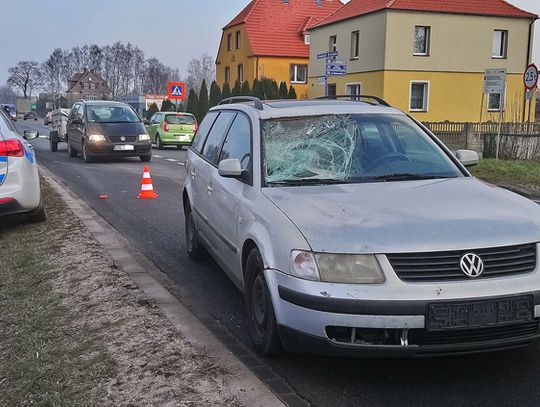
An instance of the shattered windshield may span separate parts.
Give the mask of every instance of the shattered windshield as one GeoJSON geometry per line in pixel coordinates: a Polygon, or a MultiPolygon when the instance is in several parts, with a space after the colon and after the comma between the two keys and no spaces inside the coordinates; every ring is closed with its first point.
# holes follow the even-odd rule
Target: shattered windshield
{"type": "Polygon", "coordinates": [[[267,185],[291,185],[409,180],[458,177],[463,175],[446,154],[408,117],[400,115],[366,115],[343,114],[262,120],[262,132],[264,144],[264,180],[267,185]]]}

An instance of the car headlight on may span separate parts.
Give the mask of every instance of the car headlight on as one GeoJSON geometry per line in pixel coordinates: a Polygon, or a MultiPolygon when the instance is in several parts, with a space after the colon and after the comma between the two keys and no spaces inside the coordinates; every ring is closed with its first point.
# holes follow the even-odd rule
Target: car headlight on
{"type": "Polygon", "coordinates": [[[140,134],[139,137],[139,141],[150,141],[150,136],[147,134],[140,134]]]}
{"type": "Polygon", "coordinates": [[[336,283],[361,284],[381,284],[385,282],[385,278],[381,268],[375,256],[371,255],[344,254],[314,253],[302,251],[293,251],[290,270],[292,275],[301,278],[317,281],[336,283]]]}
{"type": "Polygon", "coordinates": [[[103,135],[90,135],[89,137],[89,141],[96,142],[102,142],[106,141],[105,136],[103,135]]]}

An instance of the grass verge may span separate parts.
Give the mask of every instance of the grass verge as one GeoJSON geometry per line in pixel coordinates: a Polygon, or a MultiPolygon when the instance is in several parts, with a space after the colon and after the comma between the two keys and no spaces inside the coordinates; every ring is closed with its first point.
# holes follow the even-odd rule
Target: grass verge
{"type": "Polygon", "coordinates": [[[540,162],[532,161],[508,160],[504,160],[484,159],[476,166],[471,169],[471,173],[475,176],[488,182],[496,184],[505,184],[517,186],[525,188],[529,190],[533,196],[540,196],[540,162]]]}

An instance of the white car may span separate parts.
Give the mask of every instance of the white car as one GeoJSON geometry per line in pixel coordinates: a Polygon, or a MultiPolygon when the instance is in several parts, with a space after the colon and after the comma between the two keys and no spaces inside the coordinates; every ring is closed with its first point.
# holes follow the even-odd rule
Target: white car
{"type": "Polygon", "coordinates": [[[27,140],[38,138],[39,132],[30,130],[24,131],[24,137],[21,137],[5,113],[1,112],[0,117],[0,219],[19,214],[26,214],[28,219],[33,222],[38,222],[46,220],[46,212],[42,200],[37,164],[33,148],[27,140]]]}

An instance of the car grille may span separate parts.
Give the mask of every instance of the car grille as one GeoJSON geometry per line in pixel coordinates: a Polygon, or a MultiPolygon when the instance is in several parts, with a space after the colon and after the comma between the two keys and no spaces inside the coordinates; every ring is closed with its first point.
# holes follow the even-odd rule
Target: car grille
{"type": "Polygon", "coordinates": [[[525,338],[532,337],[538,334],[538,319],[522,323],[503,326],[475,328],[471,328],[455,330],[437,331],[430,331],[423,329],[411,329],[408,334],[408,341],[410,345],[428,346],[431,345],[462,344],[487,341],[525,338]]]}
{"type": "Polygon", "coordinates": [[[108,137],[111,142],[135,142],[136,140],[136,136],[109,136],[108,137]],[[121,137],[124,137],[125,139],[126,140],[121,140],[121,137]]]}
{"type": "Polygon", "coordinates": [[[460,261],[462,256],[467,253],[473,253],[479,256],[484,262],[484,271],[478,278],[498,277],[526,273],[534,271],[536,267],[537,253],[537,243],[495,248],[437,252],[393,254],[388,254],[387,257],[395,272],[401,280],[414,282],[460,280],[470,279],[470,277],[464,274],[460,267],[460,261]]]}

